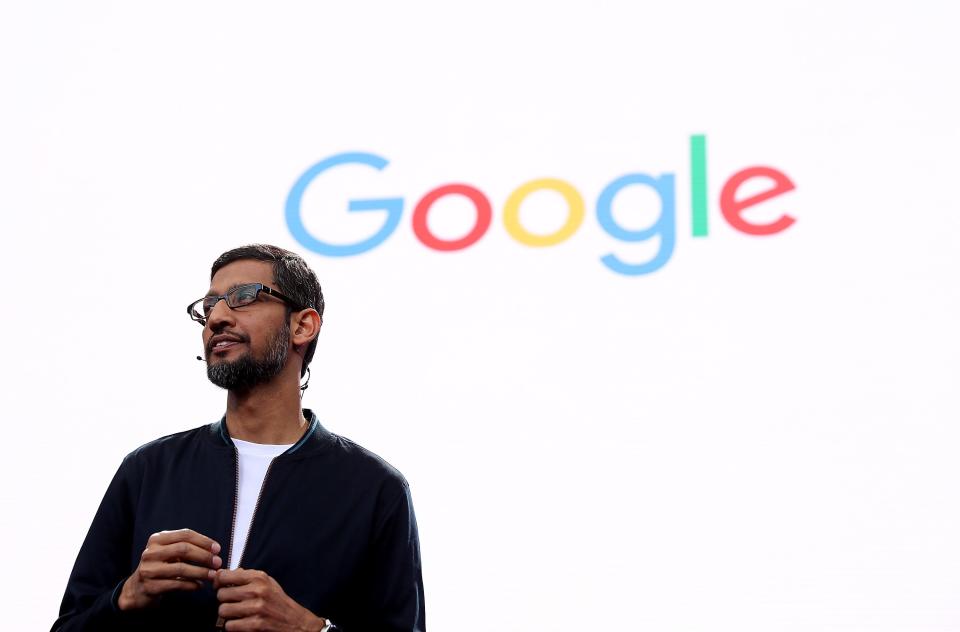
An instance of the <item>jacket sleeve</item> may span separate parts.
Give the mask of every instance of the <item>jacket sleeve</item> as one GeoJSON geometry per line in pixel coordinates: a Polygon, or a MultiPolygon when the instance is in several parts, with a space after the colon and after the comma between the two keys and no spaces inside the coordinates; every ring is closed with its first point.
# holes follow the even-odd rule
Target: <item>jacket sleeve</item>
{"type": "Polygon", "coordinates": [[[116,604],[123,583],[132,571],[130,557],[133,529],[133,519],[139,481],[136,471],[134,455],[128,455],[116,473],[105,494],[84,541],[70,576],[60,609],[60,616],[53,625],[51,632],[71,632],[85,630],[122,630],[135,628],[138,615],[120,611],[116,604]]]}
{"type": "MultiPolygon", "coordinates": [[[[409,487],[405,481],[401,481],[399,494],[394,493],[390,502],[386,503],[382,519],[374,532],[371,550],[371,563],[367,589],[364,599],[370,618],[360,630],[374,632],[425,632],[425,606],[418,530],[409,487]]],[[[354,632],[353,627],[344,626],[344,632],[354,632]]]]}

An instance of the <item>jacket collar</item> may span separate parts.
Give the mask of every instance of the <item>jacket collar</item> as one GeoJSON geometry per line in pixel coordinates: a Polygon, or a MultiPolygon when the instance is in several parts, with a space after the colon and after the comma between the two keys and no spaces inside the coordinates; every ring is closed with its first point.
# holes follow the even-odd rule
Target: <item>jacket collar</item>
{"type": "MultiPolygon", "coordinates": [[[[282,454],[292,454],[302,449],[302,453],[309,453],[325,444],[331,438],[331,433],[320,424],[319,420],[311,409],[302,409],[303,415],[308,421],[308,428],[297,442],[282,454]]],[[[217,438],[219,442],[226,446],[235,447],[227,430],[225,414],[221,419],[210,425],[210,434],[217,438]]]]}

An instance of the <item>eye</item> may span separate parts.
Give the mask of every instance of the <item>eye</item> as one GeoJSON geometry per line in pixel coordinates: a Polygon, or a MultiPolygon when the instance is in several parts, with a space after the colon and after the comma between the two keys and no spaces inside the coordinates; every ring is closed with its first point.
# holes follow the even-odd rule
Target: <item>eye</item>
{"type": "Polygon", "coordinates": [[[248,285],[237,288],[232,292],[234,304],[239,306],[251,303],[257,298],[258,288],[256,285],[248,285]]]}
{"type": "Polygon", "coordinates": [[[204,315],[208,317],[211,311],[218,301],[220,297],[208,297],[203,300],[202,305],[202,311],[204,315]]]}

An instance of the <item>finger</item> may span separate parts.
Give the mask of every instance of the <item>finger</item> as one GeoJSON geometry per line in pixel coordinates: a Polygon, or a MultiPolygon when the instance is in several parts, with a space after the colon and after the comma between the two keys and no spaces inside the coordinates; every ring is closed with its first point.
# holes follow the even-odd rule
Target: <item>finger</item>
{"type": "Polygon", "coordinates": [[[162,562],[153,561],[149,562],[142,562],[138,572],[143,581],[167,580],[171,579],[209,580],[210,569],[185,562],[162,562]]]}
{"type": "Polygon", "coordinates": [[[237,619],[262,614],[263,605],[262,600],[254,599],[249,599],[243,601],[227,603],[221,603],[218,609],[218,616],[227,619],[237,619]]]}
{"type": "Polygon", "coordinates": [[[239,568],[235,569],[221,569],[217,571],[214,583],[214,588],[245,585],[260,579],[266,579],[267,575],[263,571],[239,568]]]}
{"type": "Polygon", "coordinates": [[[238,602],[246,600],[255,599],[261,597],[261,593],[256,589],[255,585],[248,584],[239,586],[231,586],[218,588],[215,586],[217,599],[222,603],[231,602],[238,602]]]}
{"type": "Polygon", "coordinates": [[[148,541],[148,545],[152,543],[164,545],[183,541],[191,543],[198,547],[215,553],[219,553],[221,549],[220,544],[206,536],[190,529],[180,529],[157,532],[151,535],[148,541]]]}
{"type": "Polygon", "coordinates": [[[146,548],[141,556],[142,561],[157,561],[161,562],[184,561],[216,570],[222,566],[222,559],[208,549],[203,549],[189,542],[182,541],[169,544],[151,544],[146,548]]]}
{"type": "Polygon", "coordinates": [[[198,589],[201,586],[197,582],[185,579],[161,579],[150,581],[144,585],[144,591],[150,595],[157,595],[168,592],[175,591],[189,591],[198,589]]]}
{"type": "Polygon", "coordinates": [[[252,631],[254,632],[266,629],[265,622],[262,617],[256,616],[237,619],[227,621],[223,628],[229,632],[245,632],[252,631]]]}

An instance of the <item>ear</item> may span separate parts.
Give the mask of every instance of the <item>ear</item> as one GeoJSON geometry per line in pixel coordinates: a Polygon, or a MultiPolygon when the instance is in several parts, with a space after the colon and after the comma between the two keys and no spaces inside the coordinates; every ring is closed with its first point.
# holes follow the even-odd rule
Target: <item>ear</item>
{"type": "Polygon", "coordinates": [[[314,309],[308,308],[291,314],[291,341],[294,347],[297,348],[305,346],[318,336],[322,325],[322,321],[319,313],[314,309]]]}

